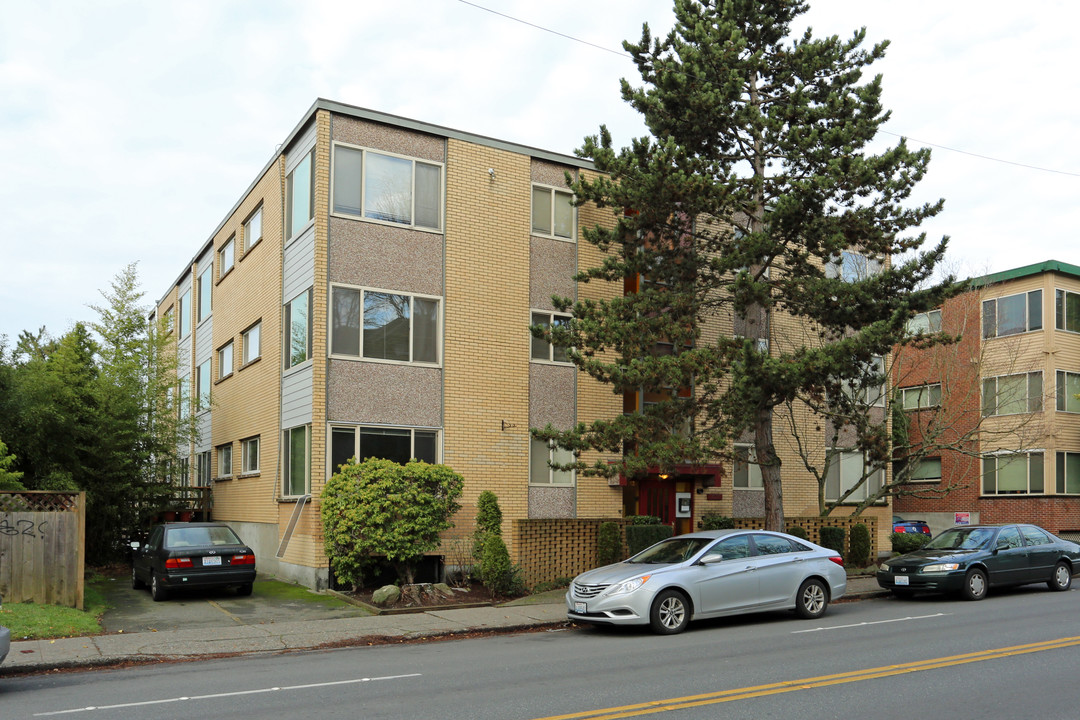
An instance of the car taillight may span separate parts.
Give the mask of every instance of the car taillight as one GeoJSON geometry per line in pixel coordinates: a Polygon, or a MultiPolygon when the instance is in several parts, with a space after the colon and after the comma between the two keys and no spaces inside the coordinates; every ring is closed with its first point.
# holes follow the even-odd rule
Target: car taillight
{"type": "Polygon", "coordinates": [[[183,557],[181,558],[170,558],[166,561],[165,566],[168,569],[174,569],[193,568],[193,562],[191,558],[183,557]]]}
{"type": "Polygon", "coordinates": [[[901,533],[905,532],[905,529],[901,526],[894,526],[893,531],[893,532],[897,533],[901,533]]]}
{"type": "Polygon", "coordinates": [[[827,559],[841,567],[844,567],[844,562],[841,556],[831,556],[827,559]]]}
{"type": "Polygon", "coordinates": [[[255,556],[252,554],[241,554],[232,556],[230,563],[232,565],[251,565],[255,564],[255,556]]]}

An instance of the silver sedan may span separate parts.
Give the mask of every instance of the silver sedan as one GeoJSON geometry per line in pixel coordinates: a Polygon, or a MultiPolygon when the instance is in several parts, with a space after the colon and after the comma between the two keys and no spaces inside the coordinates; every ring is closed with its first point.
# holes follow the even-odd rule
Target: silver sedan
{"type": "Polygon", "coordinates": [[[839,553],[784,533],[750,530],[719,530],[686,534],[661,541],[625,561],[585,572],[574,579],[566,595],[569,620],[583,623],[624,625],[649,624],[656,633],[671,634],[683,631],[691,620],[789,608],[805,619],[823,616],[829,602],[842,596],[846,589],[846,573],[839,553]]]}

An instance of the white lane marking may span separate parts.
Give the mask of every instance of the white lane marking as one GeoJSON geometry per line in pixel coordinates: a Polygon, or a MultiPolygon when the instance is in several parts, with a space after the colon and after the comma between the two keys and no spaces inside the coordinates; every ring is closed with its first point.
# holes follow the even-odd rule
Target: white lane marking
{"type": "Polygon", "coordinates": [[[187,696],[146,701],[124,703],[101,706],[93,706],[48,712],[35,713],[33,717],[38,717],[135,707],[146,706],[186,701],[224,698],[273,692],[298,690],[378,681],[421,677],[419,673],[354,679],[349,680],[315,683],[301,685],[285,686],[193,696],[187,696]]]}
{"type": "Polygon", "coordinates": [[[864,622],[836,626],[822,627],[793,631],[792,634],[815,632],[829,630],[847,629],[882,624],[937,618],[950,615],[953,613],[938,613],[934,614],[921,616],[911,616],[880,621],[864,622]]]}

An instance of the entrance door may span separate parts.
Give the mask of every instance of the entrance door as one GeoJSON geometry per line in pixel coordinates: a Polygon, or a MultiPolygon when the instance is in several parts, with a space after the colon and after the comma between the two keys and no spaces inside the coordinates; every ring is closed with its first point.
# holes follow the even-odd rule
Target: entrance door
{"type": "Polygon", "coordinates": [[[676,518],[676,492],[691,492],[693,483],[662,479],[651,477],[646,479],[638,481],[638,501],[637,514],[642,515],[648,515],[659,517],[662,523],[673,527],[675,536],[693,531],[692,518],[676,518]]]}

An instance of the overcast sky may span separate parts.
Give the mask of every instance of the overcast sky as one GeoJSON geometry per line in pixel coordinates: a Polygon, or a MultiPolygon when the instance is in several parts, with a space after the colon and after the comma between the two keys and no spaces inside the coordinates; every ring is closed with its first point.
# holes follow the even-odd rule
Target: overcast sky
{"type": "MultiPolygon", "coordinates": [[[[638,117],[618,97],[618,78],[639,82],[628,56],[620,56],[622,39],[639,39],[642,21],[660,35],[673,23],[666,0],[476,0],[476,4],[556,32],[548,32],[456,0],[232,1],[0,0],[0,331],[13,343],[20,331],[45,326],[54,336],[95,315],[87,306],[100,302],[99,292],[129,262],[137,261],[147,306],[163,295],[317,97],[321,97],[557,152],[570,153],[606,122],[620,147],[645,131],[638,117]]],[[[1069,0],[987,4],[984,0],[818,0],[805,18],[817,34],[845,35],[864,25],[871,41],[891,39],[889,53],[871,69],[884,75],[884,103],[893,113],[884,139],[936,146],[919,199],[946,198],[945,212],[925,227],[931,239],[952,236],[949,264],[963,276],[999,271],[1049,259],[1080,264],[1076,240],[1080,219],[1080,95],[1077,91],[1079,3],[1069,0]]]]}

